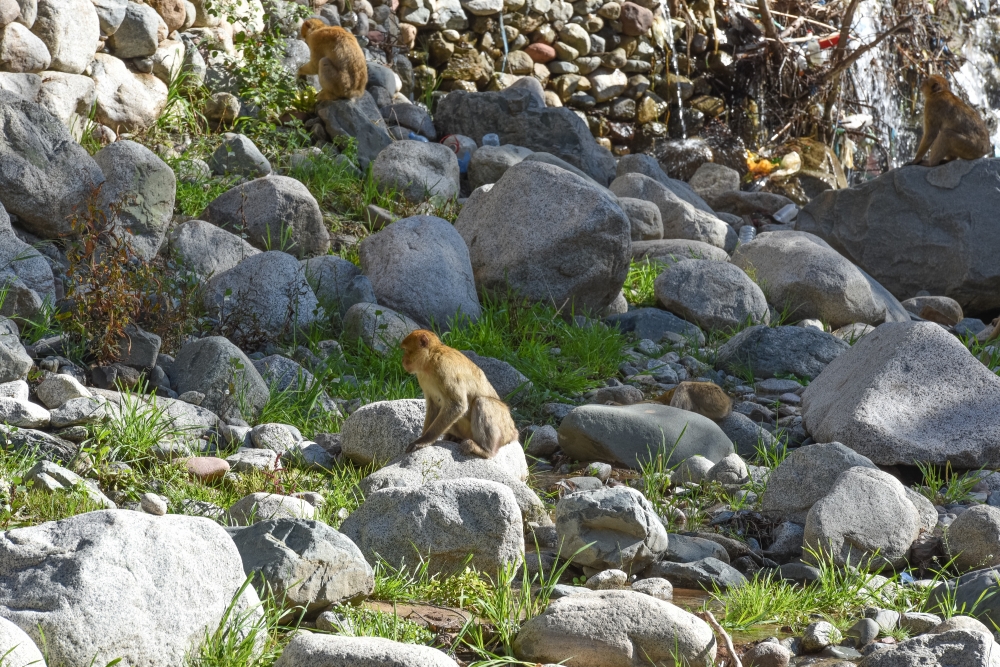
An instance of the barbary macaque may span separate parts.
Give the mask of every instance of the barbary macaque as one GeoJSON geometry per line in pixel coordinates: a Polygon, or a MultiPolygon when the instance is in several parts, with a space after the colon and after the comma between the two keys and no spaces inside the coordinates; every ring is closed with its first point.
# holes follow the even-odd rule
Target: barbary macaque
{"type": "Polygon", "coordinates": [[[951,91],[948,81],[940,75],[932,75],[923,80],[921,89],[924,99],[923,124],[923,134],[913,163],[931,167],[936,166],[945,161],[962,158],[968,160],[978,159],[992,152],[989,132],[985,123],[977,112],[951,91]],[[920,161],[929,150],[927,160],[920,161]]]}
{"type": "Polygon", "coordinates": [[[315,99],[322,100],[355,99],[361,97],[365,91],[368,77],[365,56],[355,37],[344,28],[327,26],[322,20],[313,18],[306,20],[301,27],[301,35],[310,48],[311,60],[299,68],[298,75],[319,75],[321,90],[315,99]]]}
{"type": "Polygon", "coordinates": [[[655,402],[697,413],[713,420],[722,420],[732,412],[732,400],[721,387],[711,382],[683,381],[675,387],[653,399],[655,402]]]}
{"type": "Polygon", "coordinates": [[[400,343],[404,353],[402,362],[404,369],[416,376],[426,400],[426,414],[422,434],[407,447],[407,453],[429,445],[443,437],[460,442],[463,453],[484,458],[492,458],[501,447],[517,439],[518,433],[508,407],[499,397],[482,370],[458,350],[444,345],[434,333],[428,330],[415,330],[400,343]]]}

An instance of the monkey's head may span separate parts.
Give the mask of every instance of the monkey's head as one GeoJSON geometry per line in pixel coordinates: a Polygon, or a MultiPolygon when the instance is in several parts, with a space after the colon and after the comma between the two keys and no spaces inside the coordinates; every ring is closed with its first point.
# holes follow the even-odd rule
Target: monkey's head
{"type": "Polygon", "coordinates": [[[404,352],[402,363],[404,370],[410,373],[417,373],[423,368],[430,350],[441,344],[439,338],[430,330],[417,329],[404,338],[400,345],[404,352]]]}
{"type": "Polygon", "coordinates": [[[310,33],[316,30],[328,27],[330,27],[320,19],[316,18],[312,18],[303,22],[300,32],[303,39],[307,38],[310,33]]]}
{"type": "Polygon", "coordinates": [[[924,79],[921,86],[921,90],[925,98],[941,94],[941,93],[950,91],[950,85],[945,77],[939,75],[933,75],[924,79]]]}

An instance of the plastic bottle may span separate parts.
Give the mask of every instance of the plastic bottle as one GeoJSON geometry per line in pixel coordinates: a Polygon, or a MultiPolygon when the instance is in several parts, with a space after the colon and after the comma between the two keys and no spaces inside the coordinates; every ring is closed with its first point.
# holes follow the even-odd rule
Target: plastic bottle
{"type": "Polygon", "coordinates": [[[739,228],[738,235],[739,243],[743,245],[750,243],[756,238],[756,228],[751,224],[746,224],[739,228]]]}
{"type": "Polygon", "coordinates": [[[412,131],[408,132],[408,139],[416,141],[424,142],[425,143],[429,143],[429,140],[427,138],[412,131]]]}
{"type": "Polygon", "coordinates": [[[466,174],[473,154],[477,148],[475,141],[472,139],[463,135],[448,135],[442,139],[441,143],[451,149],[456,155],[460,169],[460,173],[466,174]]]}
{"type": "Polygon", "coordinates": [[[482,136],[482,146],[500,146],[500,140],[498,135],[494,133],[490,133],[482,136]]]}

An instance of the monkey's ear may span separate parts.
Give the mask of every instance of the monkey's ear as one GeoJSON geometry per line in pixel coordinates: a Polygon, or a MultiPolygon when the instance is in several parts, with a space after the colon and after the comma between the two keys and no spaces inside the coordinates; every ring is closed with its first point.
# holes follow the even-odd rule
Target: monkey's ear
{"type": "Polygon", "coordinates": [[[947,83],[939,79],[932,79],[931,84],[931,89],[934,94],[938,94],[946,90],[948,87],[947,83]]]}
{"type": "Polygon", "coordinates": [[[425,348],[429,347],[430,343],[430,338],[426,332],[419,333],[419,338],[420,346],[425,348]]]}

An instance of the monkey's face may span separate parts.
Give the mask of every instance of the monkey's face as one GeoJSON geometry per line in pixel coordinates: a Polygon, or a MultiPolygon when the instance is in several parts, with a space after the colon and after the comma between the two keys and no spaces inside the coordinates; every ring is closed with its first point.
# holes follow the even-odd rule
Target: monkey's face
{"type": "Polygon", "coordinates": [[[416,330],[407,336],[401,343],[401,347],[404,353],[402,361],[403,368],[409,373],[416,373],[422,369],[426,360],[429,348],[437,340],[433,333],[425,330],[416,330]]]}
{"type": "Polygon", "coordinates": [[[920,89],[925,98],[933,96],[950,90],[950,86],[947,79],[939,75],[933,75],[924,79],[920,89]]]}

